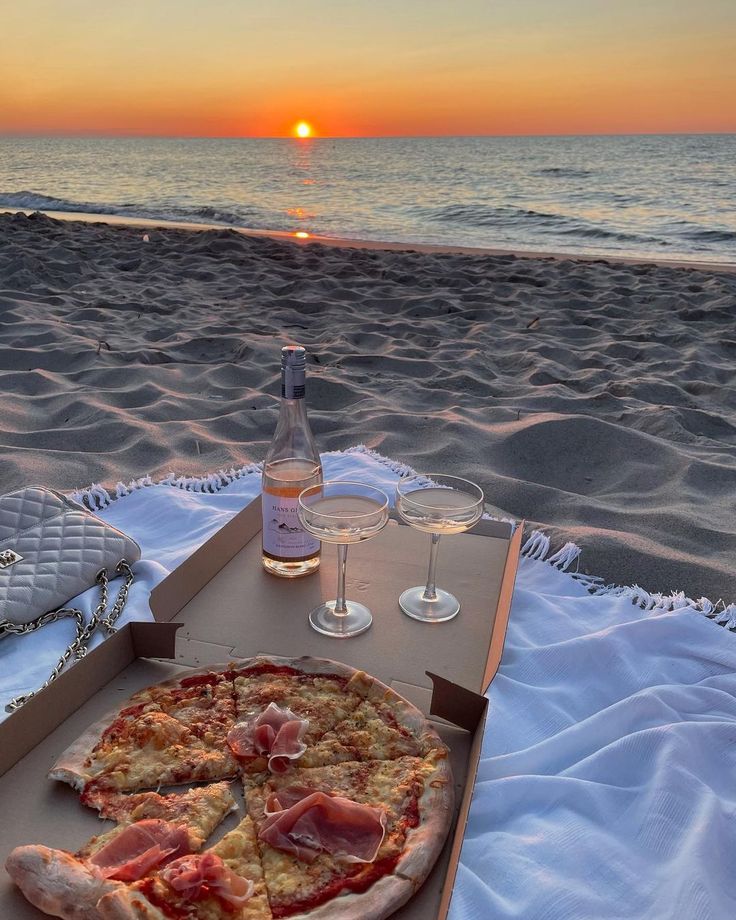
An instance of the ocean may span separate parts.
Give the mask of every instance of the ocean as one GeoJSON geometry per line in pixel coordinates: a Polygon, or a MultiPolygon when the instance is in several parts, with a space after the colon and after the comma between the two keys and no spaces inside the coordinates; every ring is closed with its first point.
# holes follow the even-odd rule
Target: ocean
{"type": "Polygon", "coordinates": [[[312,233],[359,239],[674,259],[736,262],[736,135],[638,136],[297,139],[227,139],[0,137],[0,208],[86,212],[312,233]]]}

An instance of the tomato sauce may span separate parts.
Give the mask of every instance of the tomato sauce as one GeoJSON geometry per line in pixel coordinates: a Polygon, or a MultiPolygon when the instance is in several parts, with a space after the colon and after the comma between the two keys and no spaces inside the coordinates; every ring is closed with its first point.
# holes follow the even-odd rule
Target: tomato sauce
{"type": "Polygon", "coordinates": [[[185,908],[173,905],[160,896],[160,892],[155,885],[153,878],[146,878],[136,886],[140,892],[145,897],[167,917],[173,920],[187,920],[191,916],[191,912],[185,908]]]}
{"type": "MultiPolygon", "coordinates": [[[[138,704],[121,711],[117,718],[105,729],[101,736],[100,741],[107,741],[119,735],[123,735],[128,728],[131,720],[142,714],[146,704],[138,704]]],[[[100,745],[100,742],[95,747],[96,750],[100,745]]]]}
{"type": "Polygon", "coordinates": [[[310,896],[291,902],[287,905],[271,904],[272,913],[275,920],[287,917],[293,914],[309,911],[338,896],[344,892],[361,893],[368,889],[372,884],[380,878],[391,873],[399,860],[399,854],[377,861],[356,876],[337,878],[310,896]]]}
{"type": "Polygon", "coordinates": [[[229,679],[226,674],[220,674],[210,673],[208,674],[201,674],[183,678],[180,682],[180,687],[193,687],[207,685],[214,685],[221,682],[224,679],[229,679]]]}

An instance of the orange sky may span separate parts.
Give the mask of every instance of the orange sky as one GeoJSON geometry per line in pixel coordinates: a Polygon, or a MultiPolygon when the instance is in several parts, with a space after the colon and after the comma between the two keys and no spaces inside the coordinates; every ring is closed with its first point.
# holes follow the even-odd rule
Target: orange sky
{"type": "Polygon", "coordinates": [[[0,8],[0,132],[258,136],[289,135],[297,119],[308,119],[319,135],[535,134],[736,131],[736,2],[723,0],[497,0],[263,0],[14,0],[0,8]]]}

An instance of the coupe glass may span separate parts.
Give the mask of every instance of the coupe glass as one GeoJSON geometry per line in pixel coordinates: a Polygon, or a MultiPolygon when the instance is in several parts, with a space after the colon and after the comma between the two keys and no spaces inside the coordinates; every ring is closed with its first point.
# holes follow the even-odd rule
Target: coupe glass
{"type": "Polygon", "coordinates": [[[358,635],[368,629],[372,622],[371,612],[365,605],[345,599],[345,577],[348,546],[374,537],[386,526],[389,514],[389,498],[382,490],[359,482],[343,481],[326,481],[300,492],[298,504],[298,516],[303,529],[321,541],[338,545],[338,575],[337,598],[325,602],[310,613],[309,622],[316,631],[335,638],[346,638],[358,635]]]}
{"type": "Polygon", "coordinates": [[[406,589],[399,598],[399,606],[406,615],[424,622],[442,622],[456,617],[461,605],[454,595],[436,586],[436,566],[439,542],[442,534],[457,534],[471,529],[483,515],[484,496],[480,486],[458,477],[436,474],[405,476],[398,482],[396,496],[396,509],[400,517],[411,526],[432,536],[427,584],[406,589]]]}

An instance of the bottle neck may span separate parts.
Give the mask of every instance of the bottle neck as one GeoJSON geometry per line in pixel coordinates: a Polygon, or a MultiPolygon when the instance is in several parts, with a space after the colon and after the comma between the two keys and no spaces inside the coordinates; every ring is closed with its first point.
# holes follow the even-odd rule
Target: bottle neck
{"type": "Polygon", "coordinates": [[[266,457],[266,464],[287,459],[307,459],[319,465],[319,454],[311,430],[307,414],[307,408],[304,396],[304,366],[300,367],[282,367],[282,395],[276,429],[266,457]]]}
{"type": "Polygon", "coordinates": [[[307,412],[306,402],[304,398],[291,399],[282,397],[280,401],[279,415],[273,440],[267,456],[267,460],[289,457],[296,458],[303,457],[314,458],[318,461],[319,456],[310,427],[307,412]]]}
{"type": "Polygon", "coordinates": [[[289,398],[282,396],[280,401],[279,424],[292,424],[300,422],[308,424],[307,417],[306,400],[303,398],[289,398]]]}
{"type": "Polygon", "coordinates": [[[305,370],[304,366],[299,367],[287,366],[282,368],[281,381],[281,392],[282,400],[304,403],[305,391],[305,370]]]}

